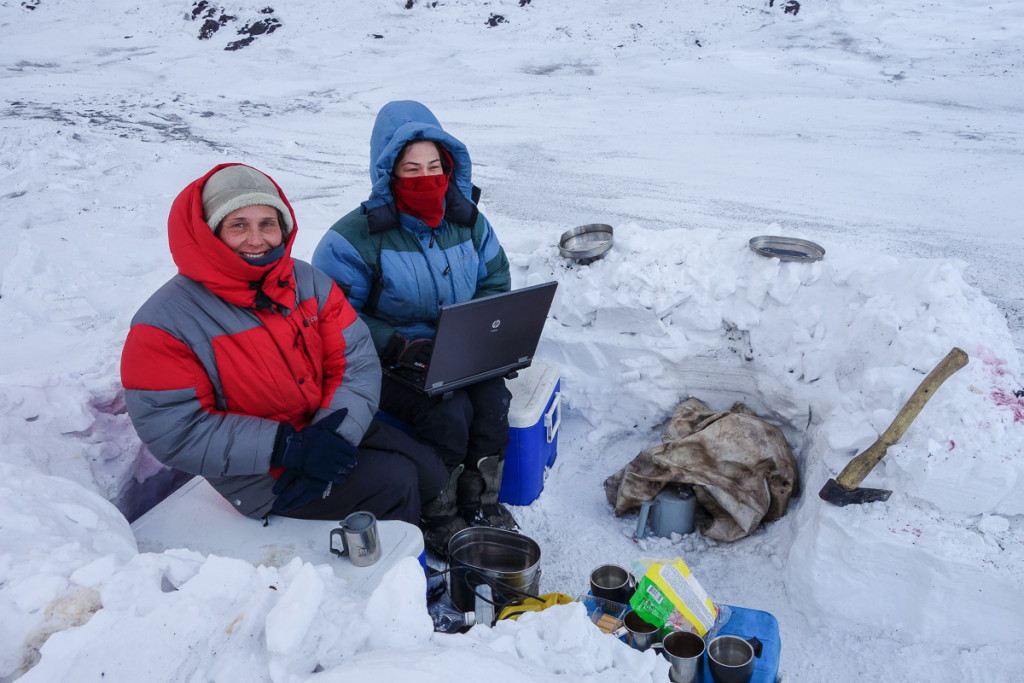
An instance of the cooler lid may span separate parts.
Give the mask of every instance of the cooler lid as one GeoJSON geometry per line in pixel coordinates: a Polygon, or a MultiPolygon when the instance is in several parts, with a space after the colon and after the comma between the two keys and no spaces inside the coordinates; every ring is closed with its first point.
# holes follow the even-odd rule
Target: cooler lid
{"type": "Polygon", "coordinates": [[[528,428],[538,423],[560,380],[560,371],[558,365],[551,361],[535,359],[530,366],[518,371],[518,376],[506,384],[512,394],[509,415],[509,428],[528,428]]]}

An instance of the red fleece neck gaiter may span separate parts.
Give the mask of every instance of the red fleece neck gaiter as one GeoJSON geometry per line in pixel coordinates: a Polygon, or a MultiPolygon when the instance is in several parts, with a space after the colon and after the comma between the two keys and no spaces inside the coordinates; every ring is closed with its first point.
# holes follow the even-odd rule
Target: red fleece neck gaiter
{"type": "Polygon", "coordinates": [[[444,174],[428,176],[418,176],[394,179],[394,192],[397,206],[400,211],[419,218],[432,228],[438,227],[444,215],[444,199],[448,185],[448,176],[444,174]]]}

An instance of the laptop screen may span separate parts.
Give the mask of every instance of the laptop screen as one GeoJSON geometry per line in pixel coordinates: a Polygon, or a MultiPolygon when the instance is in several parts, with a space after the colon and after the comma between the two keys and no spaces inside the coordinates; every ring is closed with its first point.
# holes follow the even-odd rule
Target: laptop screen
{"type": "Polygon", "coordinates": [[[442,307],[438,320],[433,352],[425,377],[423,389],[431,394],[447,391],[526,367],[532,362],[557,285],[555,281],[442,307]]]}

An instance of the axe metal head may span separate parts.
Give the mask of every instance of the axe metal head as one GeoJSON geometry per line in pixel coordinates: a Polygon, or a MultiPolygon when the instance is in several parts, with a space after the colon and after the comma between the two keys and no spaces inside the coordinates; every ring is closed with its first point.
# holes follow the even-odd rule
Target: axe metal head
{"type": "Polygon", "coordinates": [[[852,504],[861,504],[875,502],[883,502],[888,500],[892,492],[891,490],[858,487],[852,490],[845,490],[834,478],[830,478],[819,492],[819,497],[827,502],[841,507],[852,504]]]}

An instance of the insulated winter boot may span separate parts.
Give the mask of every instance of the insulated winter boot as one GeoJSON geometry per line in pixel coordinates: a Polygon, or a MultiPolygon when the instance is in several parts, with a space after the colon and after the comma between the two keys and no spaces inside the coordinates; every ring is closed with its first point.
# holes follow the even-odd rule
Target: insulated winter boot
{"type": "Polygon", "coordinates": [[[459,513],[472,526],[487,526],[509,530],[517,530],[518,526],[508,509],[498,501],[504,462],[504,457],[497,455],[492,455],[480,459],[477,464],[477,470],[466,470],[458,481],[458,503],[459,513]]]}
{"type": "Polygon", "coordinates": [[[446,558],[449,539],[456,533],[469,526],[466,522],[458,513],[456,491],[464,466],[460,464],[450,475],[449,480],[444,489],[438,496],[421,507],[421,515],[420,526],[423,532],[425,548],[439,558],[446,558]]]}

